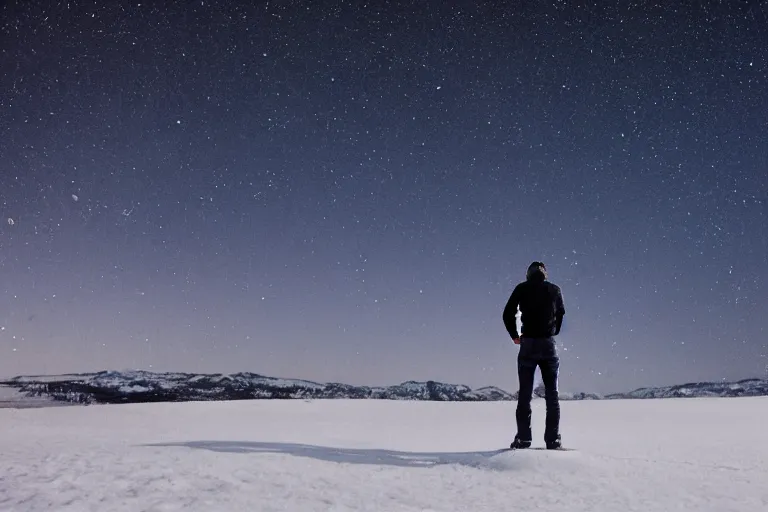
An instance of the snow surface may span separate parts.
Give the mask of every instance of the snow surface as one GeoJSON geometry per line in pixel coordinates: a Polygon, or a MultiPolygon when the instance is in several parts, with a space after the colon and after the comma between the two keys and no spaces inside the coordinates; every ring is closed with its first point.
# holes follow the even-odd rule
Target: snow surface
{"type": "MultiPolygon", "coordinates": [[[[565,444],[577,451],[553,452],[544,450],[504,451],[514,434],[514,402],[436,402],[369,400],[281,400],[136,404],[0,410],[0,510],[7,511],[312,511],[622,511],[768,511],[768,397],[747,398],[705,398],[563,402],[562,432],[565,444]]],[[[535,444],[541,447],[545,404],[534,400],[535,444]]]]}

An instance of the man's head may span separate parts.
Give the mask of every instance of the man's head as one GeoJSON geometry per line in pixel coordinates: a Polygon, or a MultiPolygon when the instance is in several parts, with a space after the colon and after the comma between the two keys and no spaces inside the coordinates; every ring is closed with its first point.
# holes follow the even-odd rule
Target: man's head
{"type": "Polygon", "coordinates": [[[527,269],[526,278],[528,280],[540,280],[542,281],[547,279],[547,271],[544,263],[537,261],[532,262],[527,269]]]}

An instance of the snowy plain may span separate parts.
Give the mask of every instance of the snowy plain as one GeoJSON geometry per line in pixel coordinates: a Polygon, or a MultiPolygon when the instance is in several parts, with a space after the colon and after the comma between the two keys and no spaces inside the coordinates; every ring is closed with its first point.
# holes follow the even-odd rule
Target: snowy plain
{"type": "MultiPolygon", "coordinates": [[[[575,451],[505,450],[514,435],[514,402],[439,402],[367,400],[281,400],[103,405],[0,410],[0,510],[5,511],[284,511],[611,511],[724,511],[755,512],[768,509],[768,397],[585,401],[561,403],[563,443],[575,451]]],[[[534,400],[534,446],[543,447],[544,401],[534,400]]]]}

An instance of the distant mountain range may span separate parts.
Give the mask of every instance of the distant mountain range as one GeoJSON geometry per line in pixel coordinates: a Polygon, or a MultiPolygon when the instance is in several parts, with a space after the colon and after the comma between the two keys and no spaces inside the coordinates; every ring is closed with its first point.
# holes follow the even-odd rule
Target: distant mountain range
{"type": "MultiPolygon", "coordinates": [[[[422,382],[410,381],[387,387],[354,386],[338,383],[318,383],[305,380],[276,378],[250,373],[222,374],[159,373],[141,371],[104,371],[96,373],[73,374],[52,376],[19,376],[0,383],[16,389],[28,398],[49,398],[55,401],[82,404],[99,404],[257,399],[376,399],[442,401],[500,401],[517,400],[517,395],[492,386],[472,390],[467,386],[430,381],[422,382]]],[[[768,396],[768,380],[748,379],[733,383],[717,382],[692,383],[667,387],[643,388],[627,393],[610,394],[603,397],[586,393],[559,393],[562,400],[639,399],[685,397],[768,396]]],[[[535,389],[536,397],[543,397],[543,387],[535,389]]]]}
{"type": "Polygon", "coordinates": [[[250,373],[222,374],[157,373],[142,371],[130,371],[126,372],[105,371],[94,373],[53,376],[21,376],[0,383],[17,389],[28,397],[41,397],[46,396],[58,401],[88,404],[216,400],[265,399],[381,399],[447,401],[488,401],[511,400],[514,396],[496,387],[485,387],[474,390],[467,386],[441,383],[432,381],[420,382],[411,381],[388,387],[355,386],[338,383],[322,384],[305,380],[277,378],[250,373]]]}
{"type": "Polygon", "coordinates": [[[640,388],[631,392],[605,395],[604,399],[642,399],[665,398],[708,397],[734,397],[757,396],[768,396],[768,380],[754,378],[731,382],[708,382],[690,383],[665,387],[654,387],[640,388]]]}

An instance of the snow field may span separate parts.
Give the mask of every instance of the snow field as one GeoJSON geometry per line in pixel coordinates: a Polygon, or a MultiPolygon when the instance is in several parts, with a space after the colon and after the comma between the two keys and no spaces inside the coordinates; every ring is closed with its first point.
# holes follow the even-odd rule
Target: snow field
{"type": "MultiPolygon", "coordinates": [[[[564,444],[576,452],[504,451],[514,435],[514,402],[464,403],[364,400],[199,402],[0,410],[0,510],[5,511],[301,511],[623,511],[768,511],[768,397],[562,402],[562,429],[564,444]]],[[[543,447],[544,402],[536,399],[533,412],[534,445],[543,447]]]]}

